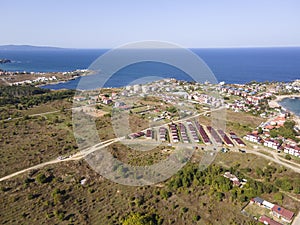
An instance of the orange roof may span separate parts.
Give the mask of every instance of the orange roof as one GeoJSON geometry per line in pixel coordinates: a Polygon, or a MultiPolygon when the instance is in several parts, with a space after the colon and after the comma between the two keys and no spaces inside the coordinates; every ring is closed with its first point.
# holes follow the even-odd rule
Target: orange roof
{"type": "Polygon", "coordinates": [[[269,129],[273,129],[274,127],[275,126],[268,125],[264,128],[269,129]]]}

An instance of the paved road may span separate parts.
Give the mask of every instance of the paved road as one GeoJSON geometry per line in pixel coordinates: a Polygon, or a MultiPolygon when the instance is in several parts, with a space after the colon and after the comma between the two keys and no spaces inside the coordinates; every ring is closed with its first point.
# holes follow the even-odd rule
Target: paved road
{"type": "Polygon", "coordinates": [[[294,219],[292,225],[300,225],[300,211],[298,214],[294,219]]]}

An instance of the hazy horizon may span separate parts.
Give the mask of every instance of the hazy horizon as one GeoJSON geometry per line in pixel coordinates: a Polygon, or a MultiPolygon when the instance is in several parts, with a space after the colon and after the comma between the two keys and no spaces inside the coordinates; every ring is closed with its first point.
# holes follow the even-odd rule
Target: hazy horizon
{"type": "MultiPolygon", "coordinates": [[[[58,46],[44,45],[40,45],[20,44],[6,44],[4,45],[0,44],[0,48],[6,48],[4,47],[13,48],[25,47],[32,48],[45,48],[62,49],[82,50],[98,50],[96,49],[103,50],[109,50],[115,48],[115,47],[110,48],[106,47],[64,47],[58,46]]],[[[291,46],[285,45],[287,46],[233,46],[213,47],[210,46],[206,47],[193,47],[191,46],[185,48],[192,49],[233,49],[252,48],[300,48],[300,45],[291,46]]],[[[4,50],[2,49],[0,49],[0,50],[4,50]]]]}
{"type": "Polygon", "coordinates": [[[44,46],[56,46],[66,48],[104,48],[109,49],[129,43],[138,41],[153,40],[175,43],[181,46],[191,48],[221,48],[291,46],[300,46],[300,31],[299,27],[300,15],[298,11],[300,2],[295,0],[280,1],[282,0],[263,1],[255,0],[246,2],[237,0],[205,1],[192,0],[188,2],[176,1],[138,1],[134,0],[124,1],[98,1],[92,0],[87,2],[75,1],[44,1],[30,0],[26,1],[13,0],[2,2],[1,7],[2,11],[0,15],[1,21],[6,21],[1,24],[0,44],[5,45],[10,44],[44,46]]]}

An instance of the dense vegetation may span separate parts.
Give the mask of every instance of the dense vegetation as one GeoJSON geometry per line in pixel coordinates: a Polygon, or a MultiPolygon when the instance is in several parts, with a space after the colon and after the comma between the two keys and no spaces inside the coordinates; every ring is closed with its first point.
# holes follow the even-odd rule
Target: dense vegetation
{"type": "Polygon", "coordinates": [[[40,104],[55,100],[63,99],[72,97],[74,95],[74,91],[70,90],[52,91],[32,86],[1,86],[0,89],[0,106],[4,106],[9,104],[14,105],[19,109],[26,109],[30,107],[39,105],[40,104]]]}
{"type": "Polygon", "coordinates": [[[173,192],[177,192],[179,188],[188,188],[191,186],[209,186],[209,192],[208,194],[213,196],[219,201],[221,201],[227,197],[233,201],[245,202],[256,196],[260,196],[261,194],[266,193],[278,192],[278,188],[270,183],[256,181],[246,176],[242,172],[238,171],[236,167],[232,167],[228,170],[232,173],[236,175],[241,179],[246,178],[248,183],[242,188],[234,187],[231,181],[223,176],[225,169],[217,165],[213,165],[202,171],[198,169],[200,168],[195,164],[189,164],[185,169],[180,171],[177,175],[173,176],[168,183],[170,194],[171,196],[173,192]]]}
{"type": "Polygon", "coordinates": [[[283,124],[285,125],[277,129],[272,129],[270,132],[271,137],[275,137],[282,136],[285,138],[289,138],[294,140],[298,140],[297,139],[296,137],[297,133],[294,129],[295,123],[296,122],[288,120],[283,124]]]}
{"type": "Polygon", "coordinates": [[[50,92],[50,90],[48,89],[43,89],[38,87],[32,86],[0,86],[0,97],[17,97],[26,96],[30,96],[38,94],[42,94],[50,92]]]}

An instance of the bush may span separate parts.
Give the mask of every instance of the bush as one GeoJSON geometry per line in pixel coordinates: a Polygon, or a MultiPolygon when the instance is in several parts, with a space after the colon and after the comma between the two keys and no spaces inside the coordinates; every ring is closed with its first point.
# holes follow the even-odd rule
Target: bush
{"type": "Polygon", "coordinates": [[[285,159],[290,160],[291,160],[291,156],[287,154],[285,155],[285,159]]]}
{"type": "Polygon", "coordinates": [[[155,224],[159,225],[162,224],[162,220],[160,219],[158,215],[155,214],[151,215],[141,215],[140,213],[136,213],[136,214],[133,213],[127,217],[123,222],[122,225],[157,225],[155,224]]]}
{"type": "Polygon", "coordinates": [[[197,215],[193,217],[194,222],[195,221],[199,221],[201,218],[201,216],[199,215],[197,215]]]}
{"type": "Polygon", "coordinates": [[[163,199],[167,199],[172,196],[172,192],[169,192],[165,190],[162,190],[160,193],[160,194],[163,199]]]}
{"type": "Polygon", "coordinates": [[[35,199],[33,198],[35,197],[34,194],[29,194],[27,197],[28,201],[29,200],[35,199]]]}
{"type": "Polygon", "coordinates": [[[184,207],[180,210],[184,213],[186,213],[188,210],[188,208],[186,207],[184,207]]]}
{"type": "Polygon", "coordinates": [[[274,199],[277,201],[282,201],[284,197],[282,193],[279,192],[274,195],[274,199]]]}
{"type": "Polygon", "coordinates": [[[46,178],[45,174],[38,174],[36,178],[36,180],[40,183],[46,183],[47,181],[47,176],[46,178]]]}
{"type": "Polygon", "coordinates": [[[298,185],[296,188],[295,186],[294,193],[296,194],[300,194],[300,187],[298,185]]]}

